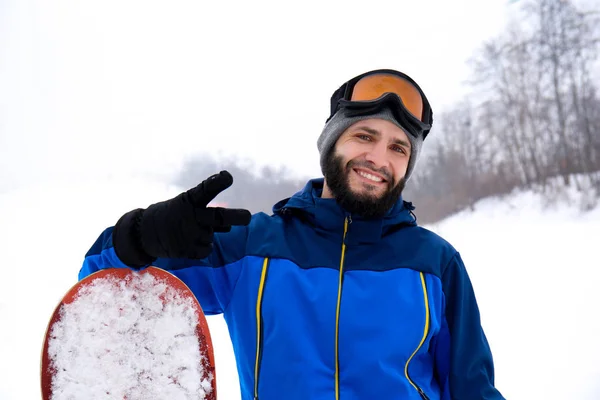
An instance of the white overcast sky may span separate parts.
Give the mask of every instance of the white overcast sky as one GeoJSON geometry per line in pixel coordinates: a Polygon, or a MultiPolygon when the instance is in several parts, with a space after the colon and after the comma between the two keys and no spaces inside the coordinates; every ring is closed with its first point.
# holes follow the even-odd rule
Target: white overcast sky
{"type": "Polygon", "coordinates": [[[469,69],[466,63],[483,41],[500,32],[515,7],[510,0],[332,1],[170,1],[0,0],[0,191],[50,179],[86,179],[121,174],[170,175],[187,156],[202,152],[243,158],[264,165],[285,165],[302,175],[320,175],[316,141],[329,111],[329,96],[344,81],[368,69],[395,68],[410,74],[425,90],[437,115],[461,98],[469,69]]]}

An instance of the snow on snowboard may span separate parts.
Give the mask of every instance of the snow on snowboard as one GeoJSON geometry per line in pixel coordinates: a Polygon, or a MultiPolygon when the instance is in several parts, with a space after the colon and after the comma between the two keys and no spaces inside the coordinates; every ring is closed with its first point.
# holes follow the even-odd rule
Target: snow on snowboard
{"type": "Polygon", "coordinates": [[[202,309],[191,291],[179,278],[168,272],[155,267],[149,267],[139,271],[119,268],[101,270],[81,280],[66,293],[52,315],[45,335],[41,363],[41,387],[43,400],[99,399],[132,400],[152,399],[187,400],[216,400],[216,382],[213,350],[209,329],[202,309]]]}

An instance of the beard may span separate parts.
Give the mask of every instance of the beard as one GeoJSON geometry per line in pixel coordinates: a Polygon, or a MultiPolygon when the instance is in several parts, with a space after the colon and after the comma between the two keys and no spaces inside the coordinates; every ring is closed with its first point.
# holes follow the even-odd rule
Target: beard
{"type": "Polygon", "coordinates": [[[324,170],[324,176],[327,184],[337,202],[348,212],[359,215],[365,218],[381,218],[391,209],[400,198],[407,180],[403,177],[396,183],[393,182],[392,175],[385,169],[376,170],[369,163],[353,160],[350,161],[345,165],[342,157],[331,152],[326,162],[324,170]],[[350,174],[355,167],[359,167],[369,169],[382,175],[386,178],[387,187],[382,195],[378,196],[375,192],[376,186],[365,185],[367,190],[363,193],[357,193],[353,191],[350,186],[350,174]]]}

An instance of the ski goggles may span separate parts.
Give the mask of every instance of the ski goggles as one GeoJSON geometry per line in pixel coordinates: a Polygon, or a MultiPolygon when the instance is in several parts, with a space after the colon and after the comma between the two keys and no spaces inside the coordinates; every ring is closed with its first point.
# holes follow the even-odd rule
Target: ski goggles
{"type": "Polygon", "coordinates": [[[350,116],[374,114],[384,106],[389,106],[398,123],[408,131],[411,135],[425,139],[431,129],[433,120],[432,112],[429,102],[421,89],[412,78],[398,71],[386,69],[381,69],[364,73],[343,84],[331,97],[331,113],[328,120],[341,108],[345,108],[350,116]]]}

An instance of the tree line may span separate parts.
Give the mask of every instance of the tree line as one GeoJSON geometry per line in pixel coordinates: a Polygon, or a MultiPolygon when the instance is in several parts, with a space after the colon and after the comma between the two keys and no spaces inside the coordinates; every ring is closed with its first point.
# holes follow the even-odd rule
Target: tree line
{"type": "Polygon", "coordinates": [[[577,177],[592,181],[596,196],[600,193],[600,177],[593,172],[600,171],[600,100],[598,93],[597,59],[600,40],[598,11],[580,11],[572,1],[554,0],[531,0],[522,4],[519,17],[512,22],[503,34],[485,43],[471,61],[472,77],[469,82],[473,94],[441,115],[437,136],[416,172],[414,179],[407,191],[424,213],[425,220],[434,221],[472,205],[484,197],[507,194],[516,188],[535,188],[552,194],[548,184],[559,178],[563,185],[584,186],[577,177]]]}

